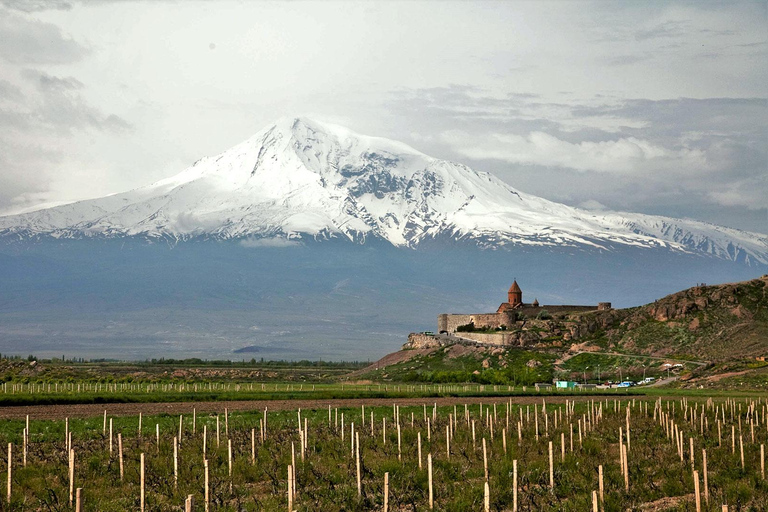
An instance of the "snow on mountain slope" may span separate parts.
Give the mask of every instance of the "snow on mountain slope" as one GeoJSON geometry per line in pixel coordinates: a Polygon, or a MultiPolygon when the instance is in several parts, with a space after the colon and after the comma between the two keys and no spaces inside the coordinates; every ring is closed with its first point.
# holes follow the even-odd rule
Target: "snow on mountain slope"
{"type": "Polygon", "coordinates": [[[512,245],[616,247],[626,245],[699,252],[730,260],[768,264],[768,236],[692,221],[625,213],[594,213],[549,201],[517,191],[490,174],[476,172],[464,165],[436,159],[395,141],[355,134],[344,128],[303,118],[285,118],[218,156],[203,158],[177,175],[136,190],[19,215],[0,217],[0,237],[11,239],[46,236],[62,238],[139,236],[180,240],[198,237],[225,239],[249,237],[344,237],[361,242],[370,236],[384,239],[397,246],[415,247],[426,240],[445,237],[473,241],[484,247],[512,245]]]}

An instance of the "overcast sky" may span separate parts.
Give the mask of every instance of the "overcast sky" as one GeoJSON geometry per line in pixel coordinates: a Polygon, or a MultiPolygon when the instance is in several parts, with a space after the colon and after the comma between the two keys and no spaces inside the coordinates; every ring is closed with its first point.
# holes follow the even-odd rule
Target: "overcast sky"
{"type": "Polygon", "coordinates": [[[303,115],[341,124],[359,132],[401,140],[432,156],[460,161],[476,169],[493,172],[517,189],[576,206],[687,217],[768,234],[768,1],[750,2],[436,2],[275,2],[0,0],[0,212],[120,192],[175,174],[203,156],[222,152],[282,116],[303,115]]]}

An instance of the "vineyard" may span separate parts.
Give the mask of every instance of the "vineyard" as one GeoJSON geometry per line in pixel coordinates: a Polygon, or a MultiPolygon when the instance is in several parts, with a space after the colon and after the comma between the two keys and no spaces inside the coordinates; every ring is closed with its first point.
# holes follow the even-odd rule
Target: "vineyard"
{"type": "Polygon", "coordinates": [[[313,409],[198,412],[194,407],[183,415],[110,416],[109,406],[97,417],[51,421],[32,418],[0,421],[0,440],[4,441],[3,468],[7,473],[7,491],[0,510],[176,511],[293,510],[450,510],[454,511],[505,510],[623,511],[631,510],[768,510],[768,483],[765,479],[764,448],[768,435],[765,398],[694,398],[561,397],[485,397],[482,403],[463,403],[461,397],[446,407],[425,400],[419,405],[403,405],[339,407],[318,402],[313,409]]]}

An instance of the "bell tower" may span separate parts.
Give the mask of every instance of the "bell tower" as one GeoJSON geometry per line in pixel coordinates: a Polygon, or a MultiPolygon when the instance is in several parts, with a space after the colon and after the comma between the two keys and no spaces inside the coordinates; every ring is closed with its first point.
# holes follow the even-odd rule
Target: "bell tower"
{"type": "Polygon", "coordinates": [[[522,292],[515,279],[508,291],[508,303],[513,307],[522,304],[522,292]]]}

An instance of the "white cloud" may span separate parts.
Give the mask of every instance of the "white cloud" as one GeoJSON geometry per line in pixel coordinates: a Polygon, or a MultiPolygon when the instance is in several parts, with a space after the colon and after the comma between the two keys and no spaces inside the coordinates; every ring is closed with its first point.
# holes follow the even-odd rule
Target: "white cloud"
{"type": "Polygon", "coordinates": [[[768,210],[768,170],[766,170],[766,174],[755,179],[751,179],[719,186],[714,190],[707,193],[709,199],[723,206],[737,206],[745,207],[751,210],[768,210]]]}
{"type": "Polygon", "coordinates": [[[607,206],[598,201],[593,199],[589,199],[578,204],[578,207],[581,208],[593,211],[601,211],[609,209],[607,206]]]}
{"type": "Polygon", "coordinates": [[[442,133],[442,140],[451,146],[458,153],[473,159],[495,159],[517,164],[568,168],[580,171],[594,171],[608,173],[624,173],[665,171],[671,167],[682,167],[693,170],[706,164],[705,154],[700,150],[683,148],[678,150],[672,150],[645,140],[630,137],[596,142],[588,141],[572,143],[543,132],[535,131],[526,136],[498,133],[487,135],[475,135],[454,131],[450,131],[442,133]]]}
{"type": "Polygon", "coordinates": [[[276,237],[272,238],[249,238],[240,241],[240,245],[247,248],[275,248],[296,247],[302,245],[300,241],[283,238],[276,237]]]}

